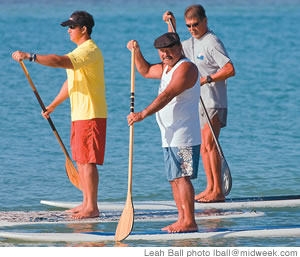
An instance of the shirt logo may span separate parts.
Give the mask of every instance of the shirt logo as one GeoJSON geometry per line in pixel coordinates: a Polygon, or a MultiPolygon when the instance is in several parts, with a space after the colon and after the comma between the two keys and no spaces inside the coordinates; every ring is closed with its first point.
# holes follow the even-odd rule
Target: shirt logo
{"type": "Polygon", "coordinates": [[[200,54],[197,56],[197,59],[204,60],[204,56],[200,54]]]}

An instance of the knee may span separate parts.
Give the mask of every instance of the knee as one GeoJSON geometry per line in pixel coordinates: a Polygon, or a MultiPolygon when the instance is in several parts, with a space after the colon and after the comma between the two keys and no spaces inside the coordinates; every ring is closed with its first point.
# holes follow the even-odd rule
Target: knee
{"type": "Polygon", "coordinates": [[[191,183],[191,181],[190,176],[187,176],[183,177],[177,178],[172,182],[175,184],[177,185],[175,186],[181,186],[186,184],[187,183],[191,183]]]}
{"type": "Polygon", "coordinates": [[[208,153],[207,152],[207,150],[204,144],[202,142],[200,150],[201,155],[208,153]]]}
{"type": "Polygon", "coordinates": [[[217,147],[215,142],[213,141],[210,142],[205,144],[202,144],[201,147],[201,151],[200,149],[201,154],[203,154],[208,153],[213,151],[217,151],[217,147]]]}

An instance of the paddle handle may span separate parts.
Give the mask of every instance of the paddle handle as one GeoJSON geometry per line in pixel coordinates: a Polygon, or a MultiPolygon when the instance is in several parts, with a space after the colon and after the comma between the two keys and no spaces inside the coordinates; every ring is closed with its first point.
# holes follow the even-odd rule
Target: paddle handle
{"type": "MultiPolygon", "coordinates": [[[[134,102],[135,94],[134,96],[135,92],[135,52],[133,48],[131,51],[131,97],[130,108],[130,112],[134,112],[134,102]]],[[[135,47],[135,42],[134,45],[135,47]]]]}
{"type": "Polygon", "coordinates": [[[168,21],[171,27],[173,32],[177,32],[176,31],[174,27],[173,23],[171,19],[168,19],[168,21]]]}
{"type": "MultiPolygon", "coordinates": [[[[130,131],[129,140],[130,141],[129,146],[129,156],[128,175],[128,196],[131,196],[132,188],[132,177],[133,157],[133,140],[134,126],[133,123],[130,127],[130,131]]],[[[136,50],[132,49],[131,54],[131,84],[130,111],[132,113],[134,112],[134,108],[135,90],[135,51],[136,50]]]]}
{"type": "MultiPolygon", "coordinates": [[[[44,112],[47,111],[47,110],[36,88],[32,80],[24,63],[21,59],[20,61],[19,61],[22,68],[32,89],[41,107],[44,112]]],[[[64,153],[67,158],[71,158],[70,157],[59,135],[57,131],[51,118],[47,118],[47,119],[50,125],[50,126],[54,133],[64,153]]]]}

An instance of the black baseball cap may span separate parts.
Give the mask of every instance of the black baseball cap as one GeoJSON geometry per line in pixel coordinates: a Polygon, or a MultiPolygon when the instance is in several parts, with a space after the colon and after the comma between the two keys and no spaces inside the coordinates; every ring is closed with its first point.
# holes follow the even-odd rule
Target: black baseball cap
{"type": "Polygon", "coordinates": [[[173,46],[177,44],[180,44],[180,38],[178,34],[173,32],[169,32],[162,35],[156,39],[155,39],[154,43],[154,47],[157,49],[162,48],[168,48],[173,46]]]}
{"type": "Polygon", "coordinates": [[[61,26],[65,26],[78,25],[82,27],[85,26],[89,29],[93,29],[92,28],[94,25],[94,21],[93,16],[88,13],[85,11],[75,11],[70,17],[69,19],[61,23],[61,26]]]}

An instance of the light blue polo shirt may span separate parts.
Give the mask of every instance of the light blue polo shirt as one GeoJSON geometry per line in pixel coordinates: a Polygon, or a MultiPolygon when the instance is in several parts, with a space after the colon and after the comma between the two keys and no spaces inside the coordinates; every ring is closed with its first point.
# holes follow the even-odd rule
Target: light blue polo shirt
{"type": "MultiPolygon", "coordinates": [[[[197,66],[202,78],[215,73],[230,61],[230,60],[222,42],[218,38],[213,32],[209,30],[208,32],[199,39],[191,37],[191,38],[182,42],[183,49],[186,56],[188,58],[197,66]]],[[[201,96],[205,104],[206,108],[227,108],[227,89],[226,80],[216,82],[208,83],[202,86],[201,87],[201,96]]]]}

